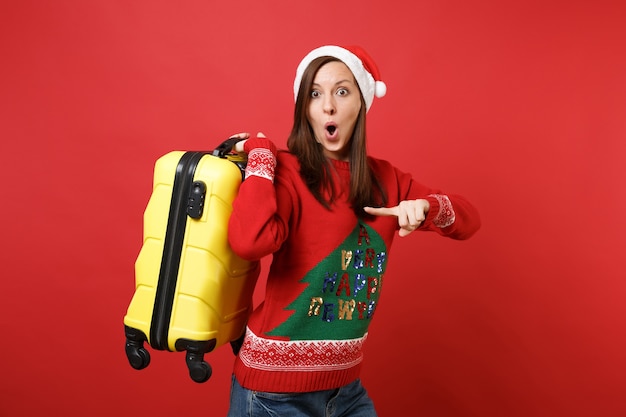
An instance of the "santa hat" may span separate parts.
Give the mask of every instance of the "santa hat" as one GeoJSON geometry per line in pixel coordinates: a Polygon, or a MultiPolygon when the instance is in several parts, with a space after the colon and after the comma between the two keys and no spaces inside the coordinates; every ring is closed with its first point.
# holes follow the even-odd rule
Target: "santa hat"
{"type": "Polygon", "coordinates": [[[386,93],[386,85],[381,79],[379,71],[373,59],[361,48],[357,46],[350,46],[342,47],[331,45],[327,45],[315,49],[305,56],[298,66],[294,83],[294,94],[296,101],[304,71],[313,60],[322,56],[332,56],[342,61],[352,72],[358,84],[366,104],[366,109],[369,110],[375,97],[382,98],[386,93]]]}

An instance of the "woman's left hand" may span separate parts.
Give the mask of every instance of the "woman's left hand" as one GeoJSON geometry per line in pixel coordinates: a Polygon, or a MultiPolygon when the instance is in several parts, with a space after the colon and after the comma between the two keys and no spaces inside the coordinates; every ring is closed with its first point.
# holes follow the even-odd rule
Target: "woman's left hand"
{"type": "Polygon", "coordinates": [[[418,199],[416,200],[407,200],[400,202],[396,207],[385,207],[381,208],[365,207],[364,211],[369,214],[377,216],[396,216],[400,227],[399,234],[400,238],[406,236],[422,225],[430,208],[430,203],[424,199],[418,199]]]}

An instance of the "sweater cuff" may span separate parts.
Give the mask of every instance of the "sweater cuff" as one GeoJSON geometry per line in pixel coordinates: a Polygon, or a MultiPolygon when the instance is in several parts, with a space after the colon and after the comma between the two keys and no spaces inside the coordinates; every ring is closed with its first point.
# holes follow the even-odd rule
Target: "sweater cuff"
{"type": "Polygon", "coordinates": [[[273,182],[275,174],[275,170],[277,163],[276,155],[277,151],[275,145],[269,139],[261,138],[254,138],[245,142],[244,147],[244,151],[248,153],[248,159],[245,172],[245,179],[249,178],[251,176],[255,176],[267,179],[273,182]]]}
{"type": "Polygon", "coordinates": [[[453,206],[448,196],[441,194],[431,194],[427,197],[434,200],[435,204],[431,203],[431,209],[429,213],[436,211],[432,220],[434,226],[441,228],[447,227],[451,225],[455,222],[455,214],[453,206]]]}

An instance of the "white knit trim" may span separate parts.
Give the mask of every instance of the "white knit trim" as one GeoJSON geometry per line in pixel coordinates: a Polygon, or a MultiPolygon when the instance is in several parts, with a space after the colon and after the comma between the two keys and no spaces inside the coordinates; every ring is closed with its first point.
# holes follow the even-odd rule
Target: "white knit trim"
{"type": "Polygon", "coordinates": [[[256,335],[247,327],[244,341],[238,357],[247,367],[267,371],[329,371],[350,369],[360,363],[363,358],[362,347],[367,337],[367,333],[361,338],[345,340],[284,341],[268,339],[256,335]]]}
{"type": "Polygon", "coordinates": [[[262,148],[254,148],[248,155],[248,159],[245,171],[245,177],[246,179],[251,176],[256,176],[267,179],[273,182],[274,178],[276,164],[277,164],[276,158],[272,152],[268,149],[262,148]]]}
{"type": "Polygon", "coordinates": [[[443,228],[447,227],[451,225],[455,222],[455,214],[452,203],[447,195],[437,194],[432,194],[428,196],[435,198],[439,203],[439,211],[433,220],[433,223],[436,227],[443,228]]]}

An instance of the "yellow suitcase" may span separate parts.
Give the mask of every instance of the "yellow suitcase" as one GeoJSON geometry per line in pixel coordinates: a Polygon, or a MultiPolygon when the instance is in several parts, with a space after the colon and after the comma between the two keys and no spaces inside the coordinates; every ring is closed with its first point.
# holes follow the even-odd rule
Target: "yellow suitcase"
{"type": "Polygon", "coordinates": [[[149,365],[150,356],[144,342],[157,350],[186,351],[186,361],[190,376],[195,382],[204,382],[210,378],[212,370],[203,355],[228,342],[236,349],[236,342],[243,334],[248,316],[252,307],[252,296],[259,271],[259,264],[243,260],[232,252],[227,242],[227,227],[233,202],[243,178],[246,160],[243,155],[232,153],[231,148],[238,139],[228,139],[211,152],[193,152],[173,151],[157,159],[154,170],[153,191],[144,214],[143,244],[135,264],[135,291],[124,319],[126,338],[126,354],[131,366],[136,369],[142,369],[149,365]]]}

